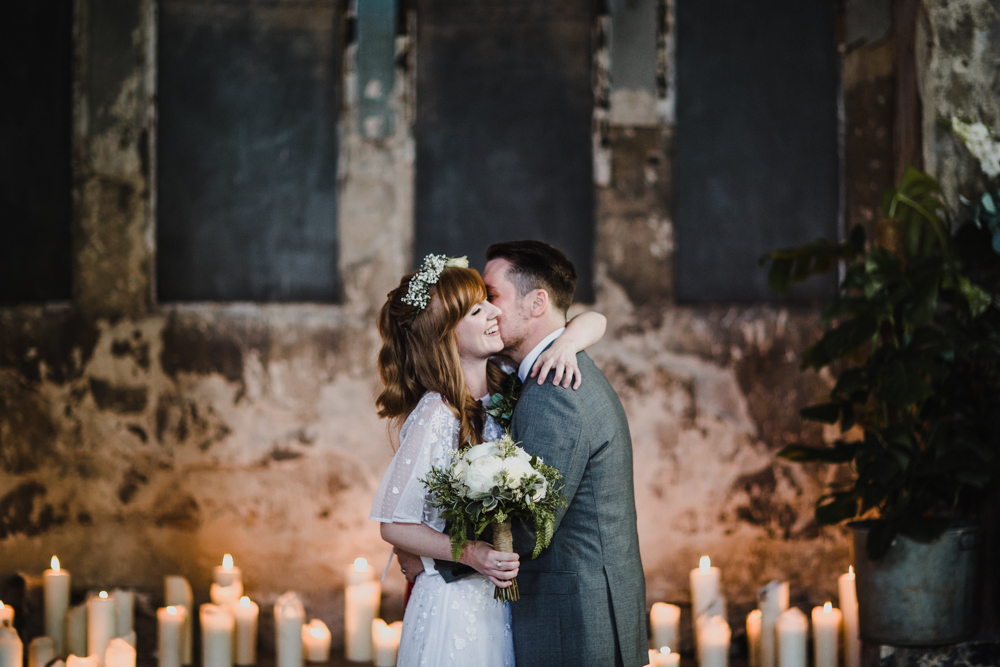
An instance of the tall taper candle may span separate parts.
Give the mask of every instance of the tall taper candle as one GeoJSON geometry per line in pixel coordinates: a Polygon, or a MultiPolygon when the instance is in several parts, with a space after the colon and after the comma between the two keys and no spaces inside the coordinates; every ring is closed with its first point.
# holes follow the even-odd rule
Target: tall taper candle
{"type": "Polygon", "coordinates": [[[345,591],[345,655],[349,661],[361,662],[371,661],[373,648],[371,629],[373,620],[379,615],[381,588],[380,582],[375,581],[370,567],[364,558],[357,558],[353,566],[347,569],[347,585],[345,591]]]}
{"type": "Polygon", "coordinates": [[[849,573],[840,576],[838,581],[839,601],[839,606],[843,615],[844,649],[844,667],[861,667],[861,644],[859,635],[858,610],[855,575],[853,571],[853,567],[849,567],[849,573]]]}
{"type": "Polygon", "coordinates": [[[191,665],[193,661],[193,654],[192,633],[194,608],[193,607],[193,593],[189,583],[183,576],[171,575],[165,577],[165,604],[169,606],[184,607],[187,612],[181,638],[180,658],[182,665],[191,665]]]}
{"type": "Polygon", "coordinates": [[[666,645],[676,652],[679,646],[679,627],[681,610],[678,606],[661,602],[657,602],[652,605],[650,612],[650,620],[653,649],[657,650],[666,645]]]}
{"type": "Polygon", "coordinates": [[[181,667],[181,652],[183,641],[183,631],[188,613],[185,607],[170,606],[157,609],[158,633],[158,646],[157,650],[158,662],[158,667],[181,667]]]}
{"type": "Polygon", "coordinates": [[[697,626],[697,619],[711,607],[720,594],[720,586],[721,572],[719,568],[711,566],[711,559],[707,556],[702,556],[699,563],[699,567],[690,571],[690,582],[692,602],[693,625],[697,626]]]}
{"type": "Polygon", "coordinates": [[[305,621],[305,613],[303,605],[297,594],[290,591],[280,596],[274,606],[274,611],[276,639],[276,667],[302,667],[303,661],[302,627],[305,621]]]}
{"type": "Polygon", "coordinates": [[[777,620],[776,627],[778,650],[778,667],[807,667],[807,643],[808,621],[804,613],[795,606],[782,613],[777,620]]]}
{"type": "Polygon", "coordinates": [[[761,628],[759,648],[759,667],[776,667],[777,663],[776,624],[778,617],[788,608],[790,591],[788,582],[771,581],[758,591],[758,605],[761,611],[761,628]]]}
{"type": "Polygon", "coordinates": [[[90,598],[87,602],[87,652],[89,656],[97,656],[99,666],[104,667],[105,652],[109,641],[116,637],[117,617],[117,604],[115,599],[110,597],[106,591],[101,591],[98,595],[90,598]]]}
{"type": "Polygon", "coordinates": [[[235,664],[244,667],[256,664],[256,653],[258,626],[259,606],[244,595],[232,608],[235,618],[235,664]]]}
{"type": "Polygon", "coordinates": [[[5,625],[0,625],[0,667],[22,667],[23,663],[23,645],[17,632],[13,627],[5,625]]]}
{"type": "Polygon", "coordinates": [[[746,620],[746,628],[748,643],[748,663],[749,667],[760,667],[760,650],[761,618],[762,614],[761,610],[757,609],[749,613],[746,620]]]}
{"type": "Polygon", "coordinates": [[[813,632],[814,660],[814,667],[838,667],[838,645],[842,616],[839,610],[832,607],[832,602],[828,602],[822,607],[816,606],[811,613],[813,632]]]}
{"type": "Polygon", "coordinates": [[[698,667],[728,667],[728,658],[731,639],[731,630],[727,622],[721,616],[700,616],[696,623],[698,667]]]}
{"type": "Polygon", "coordinates": [[[69,605],[70,596],[71,578],[68,571],[61,569],[59,559],[54,554],[50,562],[51,568],[44,571],[43,578],[45,633],[55,641],[57,655],[64,654],[66,646],[65,632],[66,624],[66,615],[69,605]]]}
{"type": "Polygon", "coordinates": [[[87,636],[88,632],[87,623],[87,605],[85,603],[68,609],[66,616],[66,642],[65,653],[79,657],[86,657],[87,651],[87,636]]]}
{"type": "Polygon", "coordinates": [[[111,595],[117,602],[118,607],[117,624],[117,637],[125,638],[134,630],[134,604],[135,596],[134,592],[120,589],[115,589],[111,595]]]}
{"type": "Polygon", "coordinates": [[[199,613],[201,632],[202,654],[202,667],[232,667],[232,657],[234,622],[233,616],[227,607],[213,604],[201,604],[199,613]]]}
{"type": "Polygon", "coordinates": [[[34,638],[30,643],[28,650],[28,667],[44,667],[51,661],[58,656],[56,644],[54,638],[44,636],[34,638]]]}

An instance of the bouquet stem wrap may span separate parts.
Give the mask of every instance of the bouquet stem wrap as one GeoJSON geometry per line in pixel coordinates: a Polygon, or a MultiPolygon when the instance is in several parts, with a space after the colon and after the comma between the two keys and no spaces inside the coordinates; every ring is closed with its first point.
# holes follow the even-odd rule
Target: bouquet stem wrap
{"type": "MultiPolygon", "coordinates": [[[[494,550],[506,553],[513,553],[513,543],[511,527],[511,520],[506,520],[493,525],[493,530],[494,550]]],[[[511,602],[519,600],[519,594],[516,577],[511,582],[511,586],[507,588],[495,588],[494,599],[503,602],[511,602]]]]}

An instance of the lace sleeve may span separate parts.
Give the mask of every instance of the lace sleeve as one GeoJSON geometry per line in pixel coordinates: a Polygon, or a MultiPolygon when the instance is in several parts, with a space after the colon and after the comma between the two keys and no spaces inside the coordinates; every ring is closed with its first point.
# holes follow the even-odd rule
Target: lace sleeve
{"type": "Polygon", "coordinates": [[[438,393],[429,393],[424,396],[405,421],[400,433],[400,446],[383,477],[373,503],[370,519],[385,523],[424,523],[440,532],[444,530],[445,521],[438,516],[439,511],[430,505],[426,488],[421,481],[425,479],[432,466],[442,467],[450,462],[451,452],[456,448],[458,437],[458,421],[438,393]]]}

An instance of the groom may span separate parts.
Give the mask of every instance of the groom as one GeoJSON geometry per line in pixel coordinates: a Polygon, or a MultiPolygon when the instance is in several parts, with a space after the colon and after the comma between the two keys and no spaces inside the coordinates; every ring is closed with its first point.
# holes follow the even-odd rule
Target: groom
{"type": "MultiPolygon", "coordinates": [[[[585,352],[576,355],[584,383],[575,392],[548,383],[526,382],[512,417],[512,435],[529,453],[536,454],[562,473],[567,507],[556,514],[556,529],[550,546],[536,559],[522,558],[518,579],[521,599],[511,605],[517,667],[581,666],[601,667],[646,665],[648,660],[645,614],[645,583],[639,551],[633,483],[632,449],[626,416],[616,393],[585,352]]],[[[520,241],[490,245],[483,275],[492,303],[502,309],[499,325],[505,353],[519,365],[518,374],[524,382],[536,358],[563,332],[577,281],[574,267],[561,251],[539,241],[520,241]]]]}

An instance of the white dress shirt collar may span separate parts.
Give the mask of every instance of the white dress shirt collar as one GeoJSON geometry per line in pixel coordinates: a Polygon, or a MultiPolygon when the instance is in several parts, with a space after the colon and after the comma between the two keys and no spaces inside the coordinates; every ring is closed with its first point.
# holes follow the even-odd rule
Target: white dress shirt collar
{"type": "Polygon", "coordinates": [[[546,348],[550,344],[565,331],[565,326],[554,331],[537,344],[527,356],[522,361],[518,369],[518,377],[523,383],[527,377],[534,363],[539,356],[546,348]]]}

